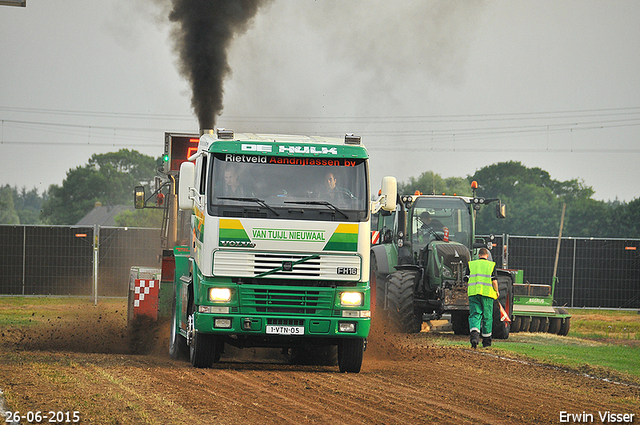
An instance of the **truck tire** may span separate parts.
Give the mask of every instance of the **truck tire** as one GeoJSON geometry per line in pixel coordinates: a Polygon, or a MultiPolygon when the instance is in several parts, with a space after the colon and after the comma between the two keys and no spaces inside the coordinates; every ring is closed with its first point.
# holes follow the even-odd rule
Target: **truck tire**
{"type": "Polygon", "coordinates": [[[172,309],[172,316],[170,329],[169,352],[171,359],[188,359],[188,349],[187,342],[185,337],[178,333],[177,325],[176,298],[174,294],[172,309]]]}
{"type": "Polygon", "coordinates": [[[211,334],[204,334],[196,331],[193,335],[193,339],[190,348],[190,360],[193,366],[197,368],[209,368],[213,363],[218,361],[221,353],[217,350],[218,345],[216,336],[211,334]]]}
{"type": "Polygon", "coordinates": [[[422,321],[422,317],[416,311],[414,304],[414,288],[418,272],[413,270],[399,270],[390,274],[387,281],[388,287],[387,301],[388,303],[388,318],[391,325],[395,327],[398,331],[406,333],[417,333],[421,331],[422,321]]]}
{"type": "Polygon", "coordinates": [[[470,335],[469,322],[469,311],[452,311],[451,314],[451,323],[453,331],[455,335],[470,335]]]}
{"type": "Polygon", "coordinates": [[[188,333],[191,333],[191,339],[189,349],[189,357],[193,366],[199,368],[207,368],[219,360],[224,349],[224,341],[222,337],[211,334],[206,334],[198,332],[194,329],[195,318],[194,317],[195,306],[192,300],[190,300],[189,315],[188,333]]]}
{"type": "Polygon", "coordinates": [[[338,346],[338,364],[340,372],[359,373],[362,365],[364,349],[364,338],[349,338],[341,340],[338,346]]]}

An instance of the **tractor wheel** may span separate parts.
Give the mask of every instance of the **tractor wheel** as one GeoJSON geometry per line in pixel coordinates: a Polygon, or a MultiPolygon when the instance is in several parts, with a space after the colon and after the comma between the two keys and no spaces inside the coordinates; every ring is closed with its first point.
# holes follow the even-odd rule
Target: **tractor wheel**
{"type": "Polygon", "coordinates": [[[499,307],[496,307],[499,301],[495,301],[493,317],[492,334],[494,339],[508,339],[510,331],[510,323],[506,321],[501,321],[499,316],[501,316],[499,307]]]}
{"type": "Polygon", "coordinates": [[[389,322],[401,332],[410,333],[417,333],[421,331],[422,319],[421,315],[417,312],[414,306],[414,290],[416,279],[419,273],[416,271],[400,270],[390,274],[388,281],[388,314],[389,322]]]}
{"type": "Polygon", "coordinates": [[[510,331],[510,332],[515,333],[520,331],[521,325],[521,317],[519,316],[515,316],[511,324],[510,331]]]}
{"type": "Polygon", "coordinates": [[[451,324],[455,335],[470,335],[469,322],[469,311],[453,311],[451,314],[451,324]]]}
{"type": "Polygon", "coordinates": [[[554,334],[558,334],[560,330],[562,323],[562,319],[560,318],[549,318],[549,324],[548,333],[554,334]]]}
{"type": "Polygon", "coordinates": [[[364,349],[364,338],[349,338],[341,340],[338,346],[338,364],[340,372],[359,373],[362,365],[364,349]]]}
{"type": "MultiPolygon", "coordinates": [[[[510,322],[504,321],[501,320],[501,313],[499,305],[500,299],[494,301],[493,311],[492,326],[492,334],[495,339],[508,339],[510,330],[510,322]]],[[[502,289],[501,294],[502,296],[502,289]]]]}
{"type": "Polygon", "coordinates": [[[186,359],[188,356],[188,349],[187,342],[185,337],[178,333],[177,324],[176,299],[175,294],[173,300],[172,312],[172,316],[170,330],[169,352],[171,359],[186,359]]]}
{"type": "Polygon", "coordinates": [[[530,327],[531,317],[527,316],[522,316],[521,319],[521,323],[520,332],[528,332],[530,327]]]}

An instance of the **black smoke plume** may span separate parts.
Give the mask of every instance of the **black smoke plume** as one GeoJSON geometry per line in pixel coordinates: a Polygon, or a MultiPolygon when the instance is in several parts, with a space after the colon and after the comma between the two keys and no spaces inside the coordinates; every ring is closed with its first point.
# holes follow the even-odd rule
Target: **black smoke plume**
{"type": "Polygon", "coordinates": [[[216,117],[223,111],[223,81],[231,71],[227,61],[227,49],[235,36],[244,32],[263,1],[257,0],[173,0],[169,19],[176,24],[172,34],[175,42],[175,49],[179,56],[180,73],[190,82],[192,90],[192,106],[199,122],[200,129],[213,129],[216,117]]]}

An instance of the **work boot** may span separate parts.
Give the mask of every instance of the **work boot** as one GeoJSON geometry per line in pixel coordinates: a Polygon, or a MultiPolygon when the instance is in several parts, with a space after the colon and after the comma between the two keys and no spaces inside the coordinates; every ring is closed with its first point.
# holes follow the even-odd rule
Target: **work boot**
{"type": "Polygon", "coordinates": [[[484,348],[489,347],[492,345],[492,337],[483,337],[482,344],[482,345],[484,348]]]}
{"type": "Polygon", "coordinates": [[[474,349],[476,349],[478,345],[480,339],[480,335],[479,332],[474,330],[475,331],[471,331],[470,338],[471,347],[474,349]]]}

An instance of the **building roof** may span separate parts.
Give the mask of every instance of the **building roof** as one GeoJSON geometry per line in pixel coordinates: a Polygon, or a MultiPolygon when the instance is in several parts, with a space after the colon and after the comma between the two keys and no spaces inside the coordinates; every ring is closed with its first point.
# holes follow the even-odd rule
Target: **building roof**
{"type": "Polygon", "coordinates": [[[124,211],[132,211],[135,209],[131,206],[116,205],[114,206],[104,206],[98,205],[75,224],[77,225],[88,226],[92,226],[96,224],[100,226],[116,226],[114,219],[118,214],[124,211]]]}

